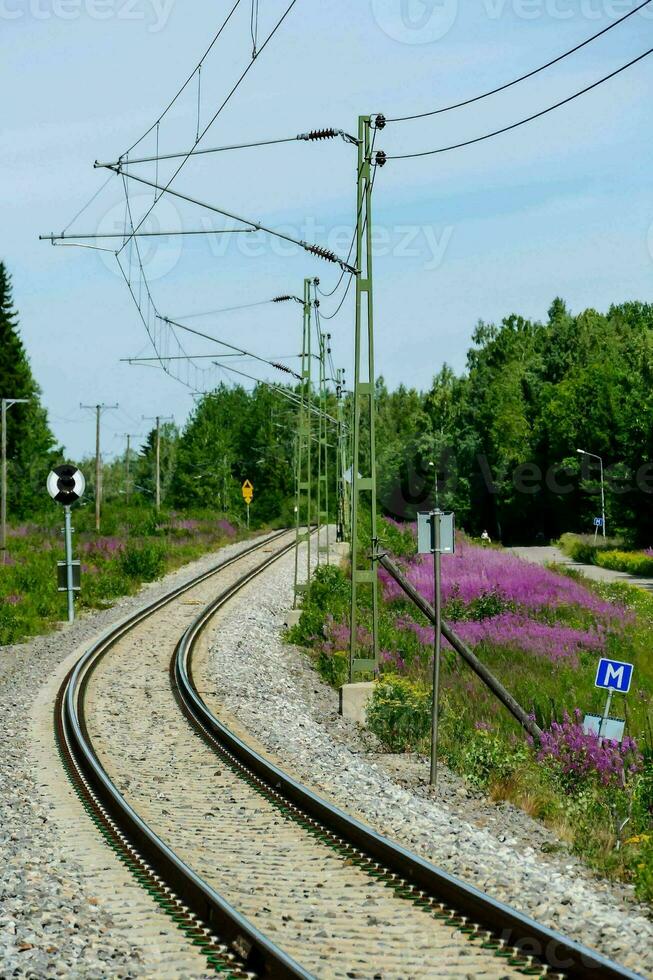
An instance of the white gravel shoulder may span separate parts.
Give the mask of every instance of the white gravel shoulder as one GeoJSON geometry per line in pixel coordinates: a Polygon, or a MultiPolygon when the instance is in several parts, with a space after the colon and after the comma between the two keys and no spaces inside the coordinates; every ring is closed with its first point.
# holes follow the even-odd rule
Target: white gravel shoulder
{"type": "Polygon", "coordinates": [[[540,921],[596,949],[645,976],[653,977],[653,925],[645,908],[637,904],[630,888],[595,878],[546,829],[517,808],[504,804],[497,806],[477,794],[470,793],[462,780],[444,769],[436,798],[420,784],[427,771],[424,761],[414,757],[382,756],[367,733],[338,716],[338,694],[322,682],[305,652],[283,642],[283,620],[292,600],[293,560],[292,552],[234,600],[220,617],[209,658],[210,684],[219,703],[258,741],[295,776],[376,829],[429,859],[435,864],[540,921]]]}
{"type": "MultiPolygon", "coordinates": [[[[76,648],[122,618],[250,545],[252,541],[242,541],[213,552],[142,588],[137,595],[120,599],[109,609],[84,615],[71,625],[66,624],[60,631],[35,638],[24,644],[0,647],[0,860],[0,978],[9,977],[134,977],[147,975],[147,969],[125,929],[118,928],[97,900],[90,871],[71,858],[71,840],[62,840],[61,830],[54,816],[55,807],[45,785],[37,780],[39,762],[31,737],[36,692],[76,648]]],[[[45,706],[49,725],[54,705],[48,702],[45,706]]],[[[61,766],[60,780],[68,779],[61,766]]]]}

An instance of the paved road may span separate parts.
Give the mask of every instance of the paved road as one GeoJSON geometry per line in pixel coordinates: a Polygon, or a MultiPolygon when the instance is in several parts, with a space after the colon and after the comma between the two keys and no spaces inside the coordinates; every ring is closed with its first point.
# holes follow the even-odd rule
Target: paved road
{"type": "Polygon", "coordinates": [[[606,569],[593,565],[582,564],[574,561],[567,556],[556,546],[534,546],[532,547],[516,547],[507,549],[523,559],[540,564],[544,564],[548,562],[555,562],[575,568],[591,579],[599,581],[621,581],[636,585],[653,592],[653,578],[636,576],[623,572],[606,569]]]}

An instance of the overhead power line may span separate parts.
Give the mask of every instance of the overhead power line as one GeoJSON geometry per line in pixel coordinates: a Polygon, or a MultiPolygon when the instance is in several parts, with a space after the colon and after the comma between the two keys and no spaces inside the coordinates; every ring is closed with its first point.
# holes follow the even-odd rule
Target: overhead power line
{"type": "Polygon", "coordinates": [[[646,0],[621,17],[582,42],[542,65],[508,82],[473,97],[437,109],[404,116],[386,118],[386,122],[391,123],[418,119],[445,113],[477,102],[506,90],[533,77],[539,73],[560,62],[596,40],[616,27],[650,4],[653,0],[646,0]]]}
{"type": "Polygon", "coordinates": [[[557,109],[569,103],[615,77],[653,53],[652,47],[614,71],[564,99],[542,110],[516,122],[478,137],[458,143],[428,150],[402,154],[388,154],[386,158],[389,161],[415,158],[439,154],[479,143],[490,139],[520,127],[557,109]]]}

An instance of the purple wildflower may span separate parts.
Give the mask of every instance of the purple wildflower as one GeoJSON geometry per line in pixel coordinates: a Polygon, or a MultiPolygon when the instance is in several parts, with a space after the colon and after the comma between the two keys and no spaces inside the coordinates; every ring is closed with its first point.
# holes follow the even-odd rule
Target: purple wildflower
{"type": "Polygon", "coordinates": [[[576,707],[573,718],[565,711],[562,723],[553,722],[549,731],[543,732],[537,759],[557,768],[569,779],[570,785],[587,777],[598,777],[603,784],[623,787],[627,773],[637,772],[641,765],[642,758],[634,739],[627,737],[620,743],[607,739],[599,740],[597,733],[584,733],[581,710],[576,707]]]}

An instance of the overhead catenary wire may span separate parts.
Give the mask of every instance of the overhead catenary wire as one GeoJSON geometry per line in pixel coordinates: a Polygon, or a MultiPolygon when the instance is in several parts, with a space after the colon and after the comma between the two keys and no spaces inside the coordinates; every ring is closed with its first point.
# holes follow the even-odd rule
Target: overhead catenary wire
{"type": "MultiPolygon", "coordinates": [[[[242,83],[257,59],[252,58],[240,75],[209,121],[195,140],[195,146],[201,141],[242,83]]],[[[280,28],[298,1],[292,0],[265,39],[258,51],[257,55],[261,54],[280,28]]],[[[195,147],[191,148],[162,189],[162,194],[168,192],[172,183],[185,165],[195,147]]],[[[134,230],[138,231],[151,212],[162,195],[158,196],[143,216],[134,230]]],[[[126,246],[128,239],[121,248],[126,246]]]]}
{"type": "MultiPolygon", "coordinates": [[[[216,367],[239,375],[266,387],[278,392],[298,406],[302,405],[302,398],[290,389],[255,377],[235,368],[231,365],[216,364],[216,367]]],[[[310,407],[312,414],[321,415],[333,424],[337,424],[337,419],[325,412],[323,414],[318,407],[311,404],[310,407]]]]}
{"type": "MultiPolygon", "coordinates": [[[[228,307],[224,307],[212,310],[188,314],[176,314],[174,319],[188,319],[201,317],[209,315],[215,315],[254,308],[272,303],[277,303],[286,298],[277,296],[270,299],[262,300],[249,303],[240,304],[228,307]]],[[[297,302],[303,302],[297,297],[297,302]]],[[[291,299],[296,297],[287,297],[291,299]]]]}
{"type": "Polygon", "coordinates": [[[260,356],[230,343],[166,317],[157,314],[158,318],[170,325],[186,331],[195,335],[211,341],[254,359],[283,372],[288,373],[301,380],[301,376],[286,366],[260,356]]]}
{"type": "Polygon", "coordinates": [[[432,110],[404,116],[386,117],[385,122],[392,123],[420,119],[444,113],[473,104],[510,88],[533,77],[543,71],[564,60],[612,30],[650,4],[653,0],[645,0],[622,16],[583,41],[543,64],[512,80],[473,97],[432,110]]]}
{"type": "Polygon", "coordinates": [[[387,154],[386,160],[403,160],[435,155],[447,152],[483,142],[518,128],[528,123],[544,116],[571,102],[615,77],[653,53],[652,47],[622,66],[562,100],[550,106],[516,122],[478,137],[453,144],[428,150],[399,154],[387,154]]]}
{"type": "Polygon", "coordinates": [[[122,155],[123,157],[130,152],[157,127],[172,107],[191,81],[219,39],[242,0],[236,0],[208,46],[188,77],[154,122],[122,155]]]}

